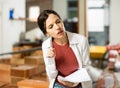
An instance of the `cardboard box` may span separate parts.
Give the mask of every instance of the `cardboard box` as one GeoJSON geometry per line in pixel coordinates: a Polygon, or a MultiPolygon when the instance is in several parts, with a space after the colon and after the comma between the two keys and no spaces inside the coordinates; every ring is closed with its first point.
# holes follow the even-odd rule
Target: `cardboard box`
{"type": "MultiPolygon", "coordinates": [[[[14,46],[13,48],[13,52],[23,50],[29,50],[29,49],[33,47],[31,46],[25,45],[23,46],[14,46]]],[[[12,54],[13,58],[24,58],[25,56],[29,56],[30,54],[30,52],[26,52],[22,53],[14,54],[13,55],[12,54]]]]}
{"type": "Polygon", "coordinates": [[[34,72],[36,76],[36,74],[41,74],[46,72],[45,67],[45,65],[37,65],[39,66],[35,66],[34,72]]]}
{"type": "MultiPolygon", "coordinates": [[[[15,58],[22,58],[24,56],[20,53],[16,54],[13,54],[12,57],[15,58]]],[[[20,51],[21,49],[21,47],[20,46],[16,46],[14,47],[13,48],[13,52],[20,51]]]]}
{"type": "Polygon", "coordinates": [[[0,81],[3,82],[10,83],[11,81],[10,75],[11,71],[11,66],[6,64],[0,64],[0,81]]]}
{"type": "Polygon", "coordinates": [[[10,62],[12,66],[24,65],[25,61],[24,58],[11,58],[10,62]]]}
{"type": "Polygon", "coordinates": [[[31,54],[31,56],[43,56],[43,54],[42,50],[35,50],[37,51],[33,51],[31,54]]]}
{"type": "Polygon", "coordinates": [[[8,64],[9,66],[11,58],[1,58],[0,61],[1,64],[8,64]]]}
{"type": "Polygon", "coordinates": [[[13,85],[17,85],[17,82],[27,79],[28,78],[21,77],[11,76],[11,84],[13,85]]]}
{"type": "Polygon", "coordinates": [[[29,80],[31,79],[27,80],[23,80],[18,82],[17,84],[18,88],[49,88],[49,82],[47,81],[33,80],[29,80]]]}
{"type": "Polygon", "coordinates": [[[42,56],[26,56],[25,59],[25,64],[31,65],[35,65],[44,64],[44,61],[42,56]]]}
{"type": "Polygon", "coordinates": [[[11,76],[21,77],[28,78],[32,77],[35,73],[34,74],[34,70],[37,68],[35,66],[25,65],[19,65],[21,66],[12,67],[11,70],[11,76]]]}

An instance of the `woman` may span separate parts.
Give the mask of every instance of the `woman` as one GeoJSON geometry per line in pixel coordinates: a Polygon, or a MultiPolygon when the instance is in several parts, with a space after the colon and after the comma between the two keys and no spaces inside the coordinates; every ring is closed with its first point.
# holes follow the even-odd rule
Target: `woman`
{"type": "Polygon", "coordinates": [[[60,79],[59,76],[65,77],[68,76],[79,69],[88,67],[89,61],[89,48],[87,39],[84,36],[66,31],[62,20],[60,16],[55,11],[51,10],[45,10],[39,15],[38,20],[38,25],[39,27],[45,35],[49,36],[48,37],[43,43],[42,45],[43,55],[46,67],[46,71],[50,82],[50,84],[49,88],[92,88],[92,84],[90,79],[90,81],[75,83],[76,82],[65,81],[60,79]]]}

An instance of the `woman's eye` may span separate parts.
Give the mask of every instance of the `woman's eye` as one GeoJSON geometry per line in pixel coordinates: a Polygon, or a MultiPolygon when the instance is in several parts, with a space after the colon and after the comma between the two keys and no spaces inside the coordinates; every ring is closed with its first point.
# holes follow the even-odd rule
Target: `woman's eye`
{"type": "Polygon", "coordinates": [[[59,21],[58,19],[56,23],[61,23],[60,19],[59,21]]]}
{"type": "Polygon", "coordinates": [[[53,26],[51,25],[47,28],[52,29],[53,26]]]}

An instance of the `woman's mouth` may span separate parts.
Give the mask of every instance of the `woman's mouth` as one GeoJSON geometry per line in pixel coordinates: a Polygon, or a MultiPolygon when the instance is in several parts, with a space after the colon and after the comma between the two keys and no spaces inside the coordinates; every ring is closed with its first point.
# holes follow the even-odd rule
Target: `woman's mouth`
{"type": "Polygon", "coordinates": [[[60,34],[64,32],[62,30],[57,33],[58,34],[60,34]]]}

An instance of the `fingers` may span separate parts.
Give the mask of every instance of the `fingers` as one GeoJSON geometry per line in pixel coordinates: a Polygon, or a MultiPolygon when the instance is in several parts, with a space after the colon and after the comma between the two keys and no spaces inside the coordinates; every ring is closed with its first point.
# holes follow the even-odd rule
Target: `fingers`
{"type": "Polygon", "coordinates": [[[74,83],[66,81],[61,81],[62,84],[70,87],[73,87],[74,83]]]}
{"type": "Polygon", "coordinates": [[[55,57],[55,48],[50,47],[47,52],[47,56],[48,58],[52,58],[55,57]]]}
{"type": "Polygon", "coordinates": [[[67,81],[65,81],[58,79],[59,82],[64,85],[71,87],[73,87],[75,83],[67,81]]]}

